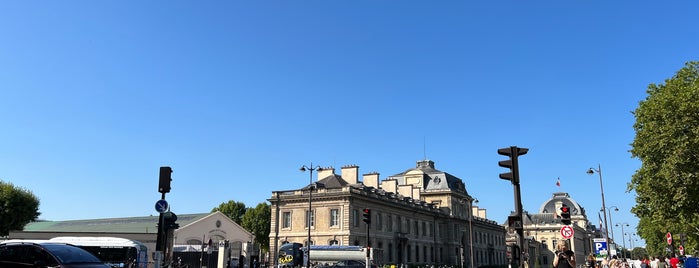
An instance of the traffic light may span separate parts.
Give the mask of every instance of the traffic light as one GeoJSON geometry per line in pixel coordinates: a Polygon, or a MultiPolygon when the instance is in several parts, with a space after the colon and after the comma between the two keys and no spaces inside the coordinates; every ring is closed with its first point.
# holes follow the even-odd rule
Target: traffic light
{"type": "Polygon", "coordinates": [[[162,193],[166,193],[170,192],[171,188],[170,187],[170,182],[172,181],[171,176],[172,170],[170,167],[164,166],[166,167],[160,167],[159,180],[159,185],[158,192],[162,193]]]}
{"type": "Polygon", "coordinates": [[[499,166],[509,168],[510,172],[503,173],[499,174],[499,178],[511,181],[514,184],[519,184],[518,156],[526,154],[528,152],[528,148],[521,148],[514,146],[498,149],[498,154],[507,156],[511,159],[507,160],[499,161],[499,166]]]}
{"type": "Polygon", "coordinates": [[[163,216],[163,224],[164,230],[177,229],[179,228],[179,224],[175,222],[177,221],[177,216],[175,213],[171,212],[165,212],[163,216]]]}
{"type": "Polygon", "coordinates": [[[510,215],[512,216],[508,216],[508,227],[519,228],[523,227],[522,226],[520,217],[519,217],[515,215],[510,215]]]}
{"type": "Polygon", "coordinates": [[[571,223],[570,213],[570,209],[567,205],[563,204],[560,208],[560,210],[561,222],[566,225],[570,225],[571,223]]]}
{"type": "Polygon", "coordinates": [[[370,224],[371,222],[371,210],[367,208],[366,208],[364,209],[363,210],[363,222],[367,223],[365,224],[370,224]]]}

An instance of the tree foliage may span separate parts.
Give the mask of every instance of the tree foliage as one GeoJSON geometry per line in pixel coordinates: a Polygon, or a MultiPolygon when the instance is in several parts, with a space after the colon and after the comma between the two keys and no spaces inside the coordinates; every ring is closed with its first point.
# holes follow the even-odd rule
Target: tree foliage
{"type": "Polygon", "coordinates": [[[654,255],[665,255],[666,240],[665,235],[669,232],[673,234],[675,249],[679,245],[680,234],[686,234],[685,250],[687,254],[696,254],[699,248],[699,185],[699,62],[689,62],[672,77],[661,84],[652,84],[648,86],[646,99],[641,101],[634,113],[636,120],[634,127],[636,133],[630,153],[641,161],[641,166],[632,177],[629,189],[637,193],[635,205],[631,211],[640,219],[637,232],[646,242],[648,253],[654,255]]]}
{"type": "Polygon", "coordinates": [[[255,235],[255,242],[258,243],[263,250],[268,251],[269,249],[269,237],[271,222],[271,208],[269,204],[263,202],[258,204],[255,208],[251,208],[247,210],[243,217],[242,224],[243,228],[251,232],[255,235]]]}
{"type": "Polygon", "coordinates": [[[221,212],[235,222],[240,225],[242,225],[242,220],[243,216],[246,212],[247,209],[244,203],[240,202],[236,202],[232,200],[222,203],[217,207],[213,208],[211,212],[221,211],[221,212]]]}
{"type": "Polygon", "coordinates": [[[38,198],[30,191],[17,187],[10,183],[6,183],[0,180],[0,236],[7,236],[10,231],[23,229],[25,225],[32,221],[37,219],[40,214],[38,211],[40,202],[38,198]]]}

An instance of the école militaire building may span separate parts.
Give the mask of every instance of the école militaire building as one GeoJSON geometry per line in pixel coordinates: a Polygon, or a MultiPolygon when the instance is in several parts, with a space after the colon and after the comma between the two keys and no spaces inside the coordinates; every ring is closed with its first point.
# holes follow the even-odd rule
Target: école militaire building
{"type": "Polygon", "coordinates": [[[339,175],[333,167],[318,170],[317,181],[296,190],[273,191],[268,200],[271,204],[270,261],[276,264],[279,245],[292,242],[315,245],[353,245],[366,246],[369,241],[372,247],[383,251],[384,264],[433,264],[462,265],[466,267],[507,264],[506,229],[495,221],[487,219],[485,210],[474,206],[474,198],[467,192],[465,184],[460,178],[436,169],[434,161],[422,160],[415,167],[382,179],[379,173],[366,173],[359,177],[359,167],[354,165],[343,166],[339,175]],[[363,220],[363,209],[371,209],[370,237],[367,242],[367,227],[363,220]],[[307,236],[310,227],[310,242],[307,236]],[[311,197],[309,212],[309,193],[311,197]],[[307,219],[310,212],[310,224],[307,219]]]}

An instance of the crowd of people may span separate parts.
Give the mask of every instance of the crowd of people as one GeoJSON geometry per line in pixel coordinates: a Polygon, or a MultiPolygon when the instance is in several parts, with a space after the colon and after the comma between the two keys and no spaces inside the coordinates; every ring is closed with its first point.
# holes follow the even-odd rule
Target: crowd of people
{"type": "Polygon", "coordinates": [[[683,260],[676,256],[669,257],[659,256],[651,257],[645,256],[639,261],[634,263],[629,261],[625,258],[617,258],[617,256],[612,256],[610,260],[605,259],[601,261],[597,261],[594,255],[591,254],[587,257],[585,265],[588,267],[601,268],[684,268],[683,260]]]}

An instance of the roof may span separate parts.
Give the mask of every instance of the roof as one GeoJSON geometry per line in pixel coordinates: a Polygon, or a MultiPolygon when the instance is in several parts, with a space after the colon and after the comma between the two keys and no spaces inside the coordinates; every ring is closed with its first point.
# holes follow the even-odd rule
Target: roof
{"type": "Polygon", "coordinates": [[[422,174],[422,177],[424,190],[450,190],[455,192],[466,193],[465,185],[461,179],[446,172],[435,169],[434,162],[430,160],[423,160],[417,162],[416,168],[412,168],[398,174],[390,176],[389,179],[393,179],[397,180],[399,184],[406,184],[406,176],[412,174],[422,174]]]}
{"type": "MultiPolygon", "coordinates": [[[[341,176],[334,174],[331,175],[326,177],[314,183],[315,187],[318,188],[341,188],[348,185],[349,183],[344,180],[341,176]]],[[[307,190],[310,186],[311,185],[308,185],[302,188],[303,190],[307,190]]]]}
{"type": "MultiPolygon", "coordinates": [[[[112,218],[100,219],[73,220],[63,221],[45,221],[33,222],[26,225],[22,231],[29,232],[99,232],[122,233],[157,233],[157,224],[160,216],[146,216],[144,217],[112,218]]],[[[177,215],[177,223],[181,226],[186,226],[211,214],[209,213],[204,213],[200,214],[189,214],[177,215]]]]}

